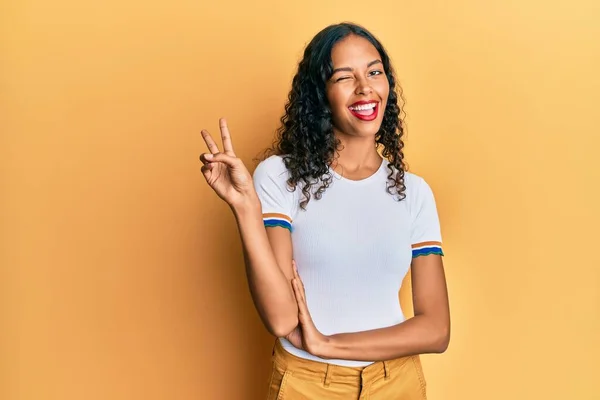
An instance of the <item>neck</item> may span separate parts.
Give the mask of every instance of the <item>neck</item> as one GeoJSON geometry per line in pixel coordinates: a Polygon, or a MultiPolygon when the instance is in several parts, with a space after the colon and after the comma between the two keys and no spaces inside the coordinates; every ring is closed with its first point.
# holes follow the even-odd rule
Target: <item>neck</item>
{"type": "Polygon", "coordinates": [[[377,151],[376,145],[374,137],[359,137],[346,135],[334,130],[336,138],[340,140],[341,144],[341,149],[334,159],[332,166],[335,169],[341,166],[345,171],[354,172],[364,170],[375,170],[379,168],[382,162],[382,158],[377,151]]]}

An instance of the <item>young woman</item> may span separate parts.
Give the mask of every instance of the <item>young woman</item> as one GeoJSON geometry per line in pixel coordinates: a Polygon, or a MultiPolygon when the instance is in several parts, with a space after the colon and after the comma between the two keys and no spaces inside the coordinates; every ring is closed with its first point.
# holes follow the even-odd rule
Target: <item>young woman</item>
{"type": "Polygon", "coordinates": [[[330,26],[318,33],[308,45],[293,81],[289,99],[272,153],[261,161],[252,175],[235,155],[231,137],[224,119],[220,120],[222,152],[206,130],[202,134],[210,152],[201,155],[202,172],[209,185],[231,208],[236,218],[243,245],[248,281],[255,305],[267,329],[276,337],[268,399],[426,399],[426,385],[418,354],[445,352],[449,342],[450,320],[439,223],[433,192],[422,178],[406,171],[403,158],[403,125],[395,78],[388,55],[378,40],[361,26],[345,23],[330,26]],[[414,318],[404,319],[397,293],[410,266],[412,270],[414,318]]]}

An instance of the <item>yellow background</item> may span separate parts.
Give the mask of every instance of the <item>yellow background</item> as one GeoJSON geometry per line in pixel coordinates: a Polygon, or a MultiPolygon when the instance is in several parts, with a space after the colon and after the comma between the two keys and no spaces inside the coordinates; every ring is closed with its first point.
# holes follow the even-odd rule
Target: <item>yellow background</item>
{"type": "MultiPolygon", "coordinates": [[[[239,239],[232,214],[203,181],[197,156],[205,150],[199,132],[202,127],[218,133],[217,117],[228,116],[238,155],[254,170],[253,158],[270,142],[305,43],[326,24],[348,20],[361,23],[374,32],[389,50],[408,101],[408,161],[413,171],[425,177],[436,193],[443,230],[453,323],[452,340],[447,354],[423,356],[431,400],[600,399],[600,254],[598,250],[599,206],[600,6],[596,0],[550,1],[333,1],[273,2],[141,1],[7,0],[0,6],[1,252],[0,398],[9,400],[182,399],[261,399],[265,392],[272,341],[260,324],[248,294],[239,239]]],[[[408,291],[403,290],[404,307],[410,308],[408,291]]]]}

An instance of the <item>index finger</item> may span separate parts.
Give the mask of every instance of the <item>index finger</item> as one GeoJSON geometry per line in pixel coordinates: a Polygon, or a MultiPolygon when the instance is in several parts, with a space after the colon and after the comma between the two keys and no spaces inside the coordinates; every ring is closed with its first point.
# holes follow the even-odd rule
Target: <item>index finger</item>
{"type": "Polygon", "coordinates": [[[229,155],[234,155],[234,151],[232,142],[229,130],[225,118],[221,118],[219,121],[220,125],[221,134],[223,145],[224,152],[229,155]]]}
{"type": "Polygon", "coordinates": [[[201,134],[211,154],[215,154],[219,153],[219,151],[218,147],[212,138],[208,131],[204,130],[201,130],[201,134]]]}

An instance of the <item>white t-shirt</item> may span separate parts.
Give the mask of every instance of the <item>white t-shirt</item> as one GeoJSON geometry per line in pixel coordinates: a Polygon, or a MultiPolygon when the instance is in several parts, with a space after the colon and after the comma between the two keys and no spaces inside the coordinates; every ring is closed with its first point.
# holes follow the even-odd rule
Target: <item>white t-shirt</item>
{"type": "MultiPolygon", "coordinates": [[[[405,172],[406,199],[400,201],[386,191],[389,171],[388,161],[384,159],[378,171],[365,179],[355,181],[344,178],[330,168],[334,180],[318,201],[313,194],[304,211],[300,207],[302,182],[293,192],[286,184],[289,174],[281,156],[273,155],[261,162],[253,174],[255,187],[261,202],[264,222],[267,227],[280,226],[291,231],[294,258],[305,289],[308,308],[317,329],[325,335],[363,331],[397,325],[405,320],[398,297],[401,284],[408,271],[413,257],[429,254],[442,254],[440,226],[433,193],[428,185],[420,176],[405,172]]],[[[367,366],[370,362],[352,360],[322,359],[295,347],[284,338],[280,338],[283,348],[298,357],[345,366],[367,366]]],[[[320,186],[319,182],[312,187],[313,191],[320,186]]]]}

